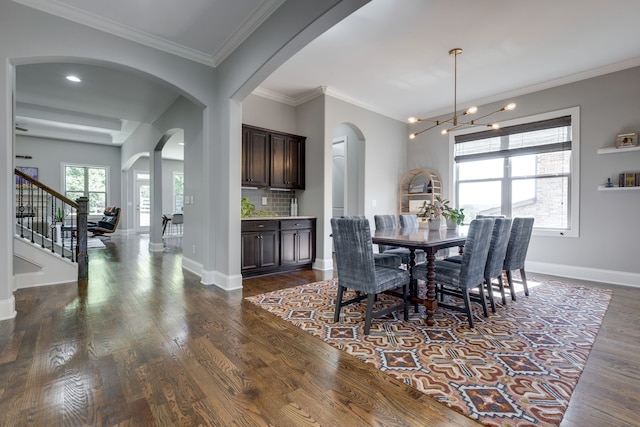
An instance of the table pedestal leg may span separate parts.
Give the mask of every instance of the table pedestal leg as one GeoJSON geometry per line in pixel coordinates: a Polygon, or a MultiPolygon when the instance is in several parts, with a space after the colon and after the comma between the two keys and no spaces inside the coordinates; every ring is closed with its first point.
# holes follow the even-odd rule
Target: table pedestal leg
{"type": "Polygon", "coordinates": [[[426,285],[427,289],[426,298],[424,302],[426,309],[426,319],[427,325],[432,326],[436,323],[434,317],[438,304],[437,303],[435,288],[435,253],[429,251],[426,253],[427,263],[427,278],[426,285]]]}

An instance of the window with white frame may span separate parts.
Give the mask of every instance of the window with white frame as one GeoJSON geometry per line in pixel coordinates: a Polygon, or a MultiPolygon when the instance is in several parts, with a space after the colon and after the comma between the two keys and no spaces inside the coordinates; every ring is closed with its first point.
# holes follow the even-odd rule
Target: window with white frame
{"type": "Polygon", "coordinates": [[[540,235],[578,236],[578,198],[579,120],[577,107],[506,123],[498,130],[474,132],[468,130],[453,135],[454,177],[456,205],[465,210],[467,223],[477,215],[504,215],[508,217],[535,216],[534,233],[540,235]]]}
{"type": "Polygon", "coordinates": [[[89,198],[88,207],[89,215],[102,215],[107,204],[107,197],[109,173],[108,172],[108,167],[75,165],[64,165],[64,195],[73,201],[83,196],[89,198]]]}
{"type": "Polygon", "coordinates": [[[179,172],[174,172],[173,176],[174,210],[175,213],[179,213],[183,212],[184,200],[184,174],[179,172]]]}

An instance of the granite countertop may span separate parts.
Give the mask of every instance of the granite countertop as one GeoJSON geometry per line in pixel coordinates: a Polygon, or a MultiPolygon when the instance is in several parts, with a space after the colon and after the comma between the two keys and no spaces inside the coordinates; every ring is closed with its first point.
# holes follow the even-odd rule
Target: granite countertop
{"type": "Polygon", "coordinates": [[[302,219],[315,219],[318,217],[314,216],[258,216],[254,217],[248,217],[242,218],[243,222],[245,220],[275,220],[302,219]]]}

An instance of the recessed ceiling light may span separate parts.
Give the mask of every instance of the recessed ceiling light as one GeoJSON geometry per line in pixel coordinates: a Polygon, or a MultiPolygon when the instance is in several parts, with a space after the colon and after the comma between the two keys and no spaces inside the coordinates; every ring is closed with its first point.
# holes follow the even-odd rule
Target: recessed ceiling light
{"type": "Polygon", "coordinates": [[[72,82],[78,83],[81,82],[81,79],[74,75],[70,75],[66,76],[66,79],[72,82]]]}

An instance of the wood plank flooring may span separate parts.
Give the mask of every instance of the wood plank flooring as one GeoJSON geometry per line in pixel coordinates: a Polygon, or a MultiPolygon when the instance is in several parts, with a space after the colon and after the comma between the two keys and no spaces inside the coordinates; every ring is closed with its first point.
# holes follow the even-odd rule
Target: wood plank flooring
{"type": "MultiPolygon", "coordinates": [[[[18,290],[15,294],[18,317],[0,323],[0,426],[369,426],[466,426],[479,425],[398,381],[303,332],[242,299],[246,296],[325,279],[326,274],[312,270],[245,280],[243,291],[225,292],[214,287],[201,285],[197,276],[181,269],[181,251],[171,246],[162,253],[150,253],[146,236],[112,237],[105,250],[90,250],[90,279],[86,289],[73,284],[18,290]]],[[[637,426],[640,407],[640,289],[611,286],[615,294],[585,370],[572,398],[562,426],[637,426]]]]}

